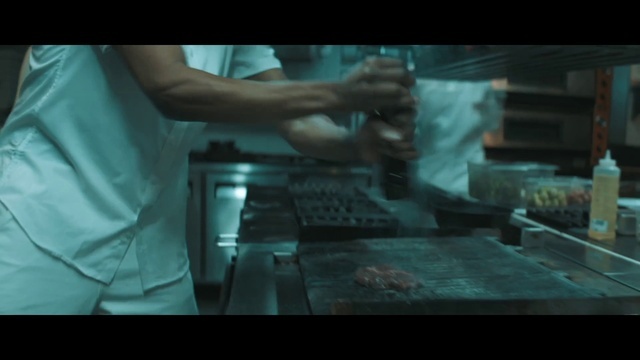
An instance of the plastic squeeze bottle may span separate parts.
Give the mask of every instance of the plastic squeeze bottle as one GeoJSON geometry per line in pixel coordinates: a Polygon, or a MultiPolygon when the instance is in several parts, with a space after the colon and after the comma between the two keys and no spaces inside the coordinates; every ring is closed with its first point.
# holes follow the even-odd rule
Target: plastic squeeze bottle
{"type": "Polygon", "coordinates": [[[590,238],[597,240],[615,240],[616,236],[616,229],[620,180],[621,171],[616,165],[616,161],[611,158],[610,151],[607,150],[605,158],[600,160],[599,164],[593,168],[593,185],[589,227],[588,234],[590,238]]]}

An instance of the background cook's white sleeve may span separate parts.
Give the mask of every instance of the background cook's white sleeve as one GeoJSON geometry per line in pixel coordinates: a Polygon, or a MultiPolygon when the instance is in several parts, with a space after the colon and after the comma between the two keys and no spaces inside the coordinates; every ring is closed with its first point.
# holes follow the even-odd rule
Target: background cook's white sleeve
{"type": "Polygon", "coordinates": [[[234,45],[231,66],[230,77],[238,79],[246,78],[260,73],[269,70],[277,68],[281,68],[281,63],[275,56],[274,51],[271,46],[265,45],[234,45]]]}
{"type": "Polygon", "coordinates": [[[485,91],[482,99],[476,108],[482,118],[483,130],[489,132],[498,130],[500,126],[501,120],[504,114],[505,99],[506,95],[504,91],[496,90],[491,82],[484,83],[485,91]]]}

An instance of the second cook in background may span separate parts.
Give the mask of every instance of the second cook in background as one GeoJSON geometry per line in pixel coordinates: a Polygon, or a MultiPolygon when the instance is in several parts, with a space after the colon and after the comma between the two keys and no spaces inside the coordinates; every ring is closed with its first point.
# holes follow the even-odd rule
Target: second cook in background
{"type": "Polygon", "coordinates": [[[417,130],[415,143],[421,157],[414,163],[414,190],[420,195],[420,185],[426,183],[431,184],[447,191],[460,195],[468,195],[468,178],[467,163],[483,161],[485,157],[483,142],[483,133],[498,129],[501,120],[504,106],[503,93],[494,90],[495,86],[489,81],[471,82],[459,81],[418,79],[414,92],[420,100],[416,122],[417,130]]]}

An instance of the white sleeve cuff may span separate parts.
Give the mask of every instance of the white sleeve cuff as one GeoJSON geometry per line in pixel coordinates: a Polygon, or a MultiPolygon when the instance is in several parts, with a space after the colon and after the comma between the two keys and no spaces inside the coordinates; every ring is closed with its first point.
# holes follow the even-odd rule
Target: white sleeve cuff
{"type": "Polygon", "coordinates": [[[98,45],[102,53],[106,53],[112,49],[112,46],[110,45],[98,45]]]}
{"type": "Polygon", "coordinates": [[[243,45],[235,47],[234,51],[234,56],[232,64],[232,70],[230,74],[231,78],[242,79],[255,75],[268,70],[281,68],[281,62],[275,57],[273,49],[269,46],[255,45],[243,45]]]}

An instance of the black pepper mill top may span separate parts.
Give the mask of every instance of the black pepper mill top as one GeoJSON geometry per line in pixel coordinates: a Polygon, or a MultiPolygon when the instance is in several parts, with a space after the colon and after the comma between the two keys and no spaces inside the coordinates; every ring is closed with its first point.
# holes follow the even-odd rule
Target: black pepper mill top
{"type": "Polygon", "coordinates": [[[395,200],[404,199],[409,197],[409,188],[408,167],[407,162],[389,157],[385,157],[382,164],[383,171],[382,184],[384,195],[387,200],[395,200]]]}
{"type": "MultiPolygon", "coordinates": [[[[410,193],[409,189],[408,166],[407,162],[386,156],[382,160],[382,177],[381,185],[385,196],[387,200],[396,200],[408,198],[410,193]]],[[[401,50],[398,54],[406,64],[407,69],[412,73],[415,69],[415,65],[413,59],[413,53],[410,48],[403,52],[401,50]]],[[[378,112],[382,119],[393,125],[393,119],[395,114],[406,111],[413,111],[410,109],[391,109],[378,112]]],[[[389,56],[386,46],[379,46],[378,54],[381,56],[389,56]]]]}

